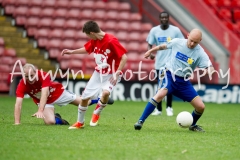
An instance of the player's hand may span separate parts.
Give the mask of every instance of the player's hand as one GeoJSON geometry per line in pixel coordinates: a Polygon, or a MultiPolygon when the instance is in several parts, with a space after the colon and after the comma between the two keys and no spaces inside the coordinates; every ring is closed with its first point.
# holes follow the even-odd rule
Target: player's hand
{"type": "Polygon", "coordinates": [[[155,55],[151,54],[150,57],[151,60],[154,60],[155,59],[155,55]]]}
{"type": "Polygon", "coordinates": [[[148,59],[148,57],[152,54],[150,53],[152,52],[148,51],[144,54],[144,58],[148,59]]]}
{"type": "Polygon", "coordinates": [[[65,49],[61,52],[61,56],[64,56],[64,54],[71,54],[72,52],[72,50],[66,49],[65,49]]]}
{"type": "Polygon", "coordinates": [[[118,80],[119,76],[119,74],[113,74],[112,78],[111,76],[109,80],[112,85],[115,86],[118,80]]]}
{"type": "Polygon", "coordinates": [[[43,118],[45,118],[43,112],[39,111],[37,112],[36,113],[32,115],[32,117],[43,118]]]}

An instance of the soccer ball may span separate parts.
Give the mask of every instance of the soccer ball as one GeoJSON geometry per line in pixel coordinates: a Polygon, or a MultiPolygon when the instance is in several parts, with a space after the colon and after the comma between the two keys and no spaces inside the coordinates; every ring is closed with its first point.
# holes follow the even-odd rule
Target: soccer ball
{"type": "Polygon", "coordinates": [[[186,111],[184,111],[180,112],[177,116],[176,121],[179,126],[183,128],[187,128],[190,127],[193,122],[193,118],[191,114],[192,113],[190,113],[186,111]]]}

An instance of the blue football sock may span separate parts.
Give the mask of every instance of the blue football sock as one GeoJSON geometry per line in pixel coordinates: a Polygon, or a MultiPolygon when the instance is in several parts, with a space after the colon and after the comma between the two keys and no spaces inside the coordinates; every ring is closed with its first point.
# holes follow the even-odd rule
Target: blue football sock
{"type": "Polygon", "coordinates": [[[198,120],[202,115],[202,113],[200,113],[195,110],[192,112],[193,120],[192,126],[196,125],[196,124],[198,120]]]}
{"type": "Polygon", "coordinates": [[[93,104],[97,104],[100,98],[96,99],[92,99],[90,104],[89,105],[89,106],[93,104]]]}
{"type": "Polygon", "coordinates": [[[139,120],[143,121],[144,122],[147,118],[154,110],[158,104],[158,102],[157,102],[152,98],[147,104],[142,114],[142,115],[139,120]]]}
{"type": "Polygon", "coordinates": [[[55,124],[58,125],[62,125],[63,124],[61,119],[57,117],[55,117],[55,124]]]}

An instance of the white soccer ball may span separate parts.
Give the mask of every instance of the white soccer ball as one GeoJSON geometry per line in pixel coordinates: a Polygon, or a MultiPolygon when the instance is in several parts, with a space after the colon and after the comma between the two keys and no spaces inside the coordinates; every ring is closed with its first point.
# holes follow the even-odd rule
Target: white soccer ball
{"type": "Polygon", "coordinates": [[[179,113],[176,118],[176,121],[179,126],[183,128],[186,128],[190,127],[193,122],[193,119],[192,114],[186,111],[183,111],[179,113]]]}

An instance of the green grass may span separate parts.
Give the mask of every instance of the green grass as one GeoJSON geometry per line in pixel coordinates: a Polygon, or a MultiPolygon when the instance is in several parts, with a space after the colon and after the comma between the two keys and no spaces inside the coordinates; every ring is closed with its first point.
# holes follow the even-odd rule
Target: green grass
{"type": "MultiPolygon", "coordinates": [[[[145,106],[146,102],[123,102],[117,101],[113,106],[108,106],[102,113],[101,118],[97,127],[90,127],[89,122],[94,106],[89,107],[86,116],[86,125],[84,129],[78,130],[68,130],[68,126],[46,126],[41,119],[33,118],[30,116],[38,110],[31,99],[25,99],[22,110],[21,125],[17,126],[13,125],[14,119],[13,114],[15,98],[9,97],[0,97],[0,160],[25,160],[29,159],[36,160],[96,160],[194,160],[235,160],[240,159],[239,147],[240,137],[240,127],[239,122],[240,108],[239,104],[206,104],[206,109],[204,114],[198,124],[202,125],[206,131],[205,133],[199,133],[188,131],[188,129],[183,129],[178,126],[175,121],[177,113],[184,110],[191,112],[193,108],[188,103],[178,102],[173,102],[174,113],[174,117],[167,117],[164,109],[163,115],[159,116],[150,116],[146,121],[141,131],[135,131],[133,126],[140,116],[145,106]]],[[[61,114],[63,118],[67,119],[71,124],[76,122],[77,116],[77,107],[69,105],[64,107],[60,107],[56,106],[56,111],[61,114]]]]}

